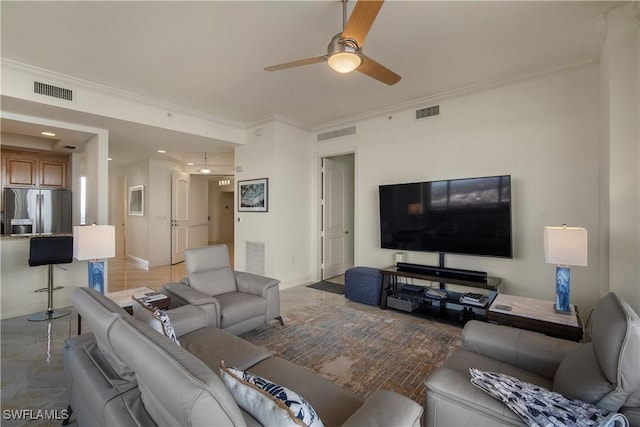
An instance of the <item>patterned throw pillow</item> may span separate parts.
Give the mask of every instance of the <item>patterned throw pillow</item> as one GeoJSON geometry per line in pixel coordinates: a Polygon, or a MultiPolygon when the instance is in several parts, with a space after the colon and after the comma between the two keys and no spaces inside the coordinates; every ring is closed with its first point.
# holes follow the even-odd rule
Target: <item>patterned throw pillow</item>
{"type": "Polygon", "coordinates": [[[179,341],[172,325],[169,317],[165,311],[158,309],[156,309],[153,314],[155,319],[161,322],[162,327],[164,335],[168,337],[170,340],[178,345],[180,345],[179,341]]]}
{"type": "Polygon", "coordinates": [[[323,423],[309,403],[296,393],[265,379],[250,373],[226,366],[223,360],[221,366],[221,376],[226,386],[233,396],[237,404],[259,421],[262,425],[285,426],[300,426],[323,427],[323,423]]]}
{"type": "Polygon", "coordinates": [[[180,345],[179,341],[174,330],[169,317],[167,313],[152,306],[149,302],[133,297],[133,307],[134,317],[142,322],[147,324],[159,332],[166,336],[173,342],[180,345]]]}
{"type": "Polygon", "coordinates": [[[627,426],[628,422],[624,415],[600,409],[589,403],[566,397],[559,393],[520,380],[511,376],[499,373],[483,371],[470,367],[471,383],[505,404],[526,422],[530,426],[601,426],[608,425],[627,426]]]}

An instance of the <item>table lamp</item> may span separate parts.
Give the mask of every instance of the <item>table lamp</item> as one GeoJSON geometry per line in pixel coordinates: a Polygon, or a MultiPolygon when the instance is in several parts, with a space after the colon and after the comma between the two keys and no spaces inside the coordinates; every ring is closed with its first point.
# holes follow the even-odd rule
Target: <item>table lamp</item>
{"type": "Polygon", "coordinates": [[[587,266],[588,255],[587,230],[581,227],[568,227],[564,225],[560,227],[546,226],[544,232],[544,241],[545,259],[547,263],[556,264],[556,295],[555,312],[563,314],[571,314],[570,299],[570,270],[569,266],[587,266]]]}
{"type": "Polygon", "coordinates": [[[88,286],[104,294],[104,258],[110,258],[115,256],[115,226],[109,225],[90,225],[88,226],[74,226],[73,235],[73,240],[74,246],[73,250],[74,258],[81,261],[88,260],[88,286]]]}

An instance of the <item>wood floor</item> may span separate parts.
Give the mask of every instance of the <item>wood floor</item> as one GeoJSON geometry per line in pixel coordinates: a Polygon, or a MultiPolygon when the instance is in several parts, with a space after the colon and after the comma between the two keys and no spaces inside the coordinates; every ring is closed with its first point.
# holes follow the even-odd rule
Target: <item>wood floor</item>
{"type": "MultiPolygon", "coordinates": [[[[161,287],[164,283],[178,282],[187,276],[184,262],[173,265],[158,266],[146,268],[123,255],[108,259],[108,292],[114,292],[139,287],[148,287],[159,291],[161,287]]],[[[234,264],[234,249],[233,242],[228,243],[229,253],[232,269],[234,264]]]]}

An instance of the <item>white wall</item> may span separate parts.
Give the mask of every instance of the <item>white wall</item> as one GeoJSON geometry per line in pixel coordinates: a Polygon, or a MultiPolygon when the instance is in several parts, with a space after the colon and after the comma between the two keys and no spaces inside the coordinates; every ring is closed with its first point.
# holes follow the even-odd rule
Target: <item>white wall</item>
{"type": "Polygon", "coordinates": [[[126,184],[128,188],[130,187],[144,185],[144,209],[145,215],[141,216],[132,215],[128,215],[128,207],[127,210],[126,251],[127,255],[143,261],[149,261],[149,219],[148,210],[149,204],[148,200],[149,196],[149,163],[146,161],[136,163],[126,168],[126,184]]]}
{"type": "MultiPolygon", "coordinates": [[[[592,306],[599,296],[600,248],[599,182],[598,114],[597,70],[592,68],[555,75],[435,102],[440,105],[440,116],[417,120],[413,109],[358,122],[356,135],[317,143],[316,150],[336,150],[342,145],[357,148],[356,193],[356,264],[382,267],[392,265],[395,251],[379,249],[378,185],[396,183],[507,174],[512,176],[514,259],[504,259],[454,255],[446,255],[446,266],[482,270],[503,279],[502,292],[552,300],[555,293],[554,266],[545,264],[542,246],[543,226],[567,224],[584,226],[590,231],[589,268],[573,268],[572,302],[584,308],[592,306]]],[[[407,261],[436,265],[438,261],[436,254],[409,252],[407,261]]]]}
{"type": "Polygon", "coordinates": [[[608,30],[600,66],[601,111],[602,171],[601,188],[607,193],[607,200],[602,206],[603,218],[606,229],[602,231],[607,238],[603,245],[602,256],[609,263],[605,280],[609,287],[600,290],[604,294],[610,290],[631,304],[636,312],[640,312],[640,93],[640,30],[633,6],[628,4],[611,11],[607,19],[608,30]]]}
{"type": "Polygon", "coordinates": [[[274,262],[270,257],[276,249],[274,226],[275,219],[273,209],[275,203],[272,194],[274,188],[273,177],[276,168],[275,147],[275,121],[261,123],[257,128],[248,130],[245,146],[236,147],[234,156],[236,167],[236,181],[264,178],[269,178],[268,211],[264,213],[252,212],[238,212],[237,196],[234,211],[236,213],[234,255],[234,266],[236,270],[246,271],[246,241],[265,243],[265,275],[276,278],[276,270],[274,262]]]}
{"type": "Polygon", "coordinates": [[[237,198],[236,196],[235,259],[235,269],[240,270],[246,269],[246,241],[265,243],[265,274],[281,280],[281,289],[305,283],[311,280],[311,245],[310,234],[312,229],[311,212],[311,178],[310,133],[277,118],[252,127],[248,132],[246,145],[235,149],[235,164],[243,170],[236,172],[236,181],[251,179],[269,178],[269,209],[268,213],[244,212],[237,212],[237,198]]]}
{"type": "Polygon", "coordinates": [[[171,173],[173,166],[172,162],[164,160],[149,160],[149,181],[147,195],[145,196],[148,202],[145,214],[148,218],[148,236],[146,236],[146,242],[148,246],[148,256],[149,266],[168,265],[171,263],[171,173]]]}

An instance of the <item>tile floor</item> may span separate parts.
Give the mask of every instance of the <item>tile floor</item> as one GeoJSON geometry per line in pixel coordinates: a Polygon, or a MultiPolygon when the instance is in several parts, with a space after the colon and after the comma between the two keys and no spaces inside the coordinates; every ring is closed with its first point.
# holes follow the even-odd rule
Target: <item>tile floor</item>
{"type": "MultiPolygon", "coordinates": [[[[62,355],[65,339],[77,333],[77,316],[73,313],[68,316],[50,321],[40,322],[28,322],[28,315],[2,320],[0,324],[1,342],[1,373],[0,380],[2,411],[3,417],[0,421],[1,426],[39,426],[60,425],[60,421],[43,420],[38,410],[57,411],[58,415],[67,407],[62,364],[62,355]],[[7,410],[26,410],[31,412],[22,413],[24,419],[11,419],[7,410]],[[41,418],[25,420],[24,416],[28,417],[41,418]]],[[[113,291],[141,286],[147,286],[157,289],[165,282],[178,280],[185,276],[183,265],[151,268],[149,272],[123,259],[117,260],[110,264],[110,281],[113,291]]],[[[307,310],[320,305],[348,305],[359,310],[379,310],[379,308],[351,302],[342,295],[316,290],[302,285],[281,291],[281,312],[283,316],[299,310],[307,310]]],[[[404,313],[388,310],[389,316],[407,316],[404,313]]],[[[425,322],[434,322],[428,319],[415,317],[416,321],[425,322]]]]}

